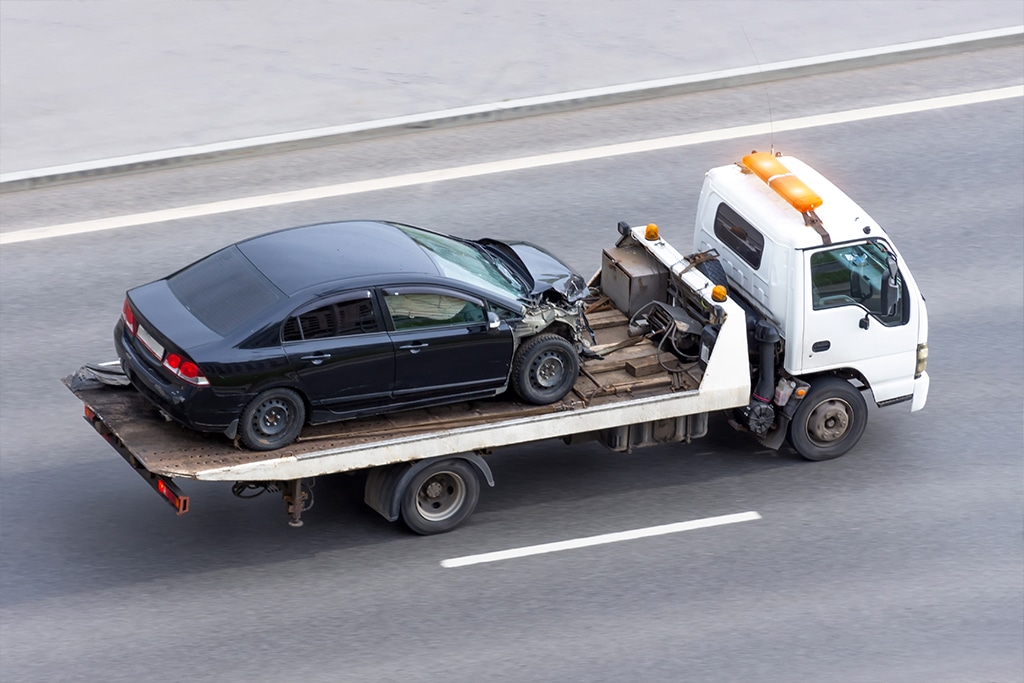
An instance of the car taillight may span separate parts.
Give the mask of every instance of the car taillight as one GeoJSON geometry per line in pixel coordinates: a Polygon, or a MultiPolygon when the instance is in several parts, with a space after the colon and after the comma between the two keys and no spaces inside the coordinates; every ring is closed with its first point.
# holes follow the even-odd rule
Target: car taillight
{"type": "Polygon", "coordinates": [[[197,364],[185,357],[175,353],[168,353],[163,361],[163,365],[177,376],[185,381],[198,386],[204,386],[209,384],[208,380],[201,372],[197,364]]]}
{"type": "Polygon", "coordinates": [[[130,332],[134,335],[137,331],[137,322],[136,320],[128,299],[126,298],[123,305],[122,316],[130,332]]]}

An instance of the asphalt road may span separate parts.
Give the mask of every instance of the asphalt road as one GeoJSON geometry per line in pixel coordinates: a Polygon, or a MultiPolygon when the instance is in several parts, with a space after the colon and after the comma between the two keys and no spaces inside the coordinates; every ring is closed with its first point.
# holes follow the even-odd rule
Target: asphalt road
{"type": "MultiPolygon", "coordinates": [[[[1024,350],[1024,147],[1022,98],[690,146],[7,245],[0,252],[0,646],[0,673],[6,681],[132,681],[174,678],[196,681],[588,680],[1014,682],[1024,678],[1024,350]],[[80,404],[56,382],[83,361],[112,358],[111,332],[126,288],[165,274],[225,243],[272,228],[339,217],[387,217],[463,234],[524,238],[548,245],[584,272],[593,270],[619,219],[658,222],[669,240],[687,246],[703,170],[770,144],[811,162],[849,191],[893,235],[929,301],[932,391],[925,411],[876,410],[858,449],[837,461],[807,464],[790,451],[767,453],[715,422],[712,435],[697,443],[617,455],[592,445],[539,444],[509,449],[489,457],[497,482],[466,527],[444,536],[416,538],[362,506],[358,477],[323,478],[303,529],[289,528],[278,499],[235,500],[224,485],[185,483],[194,510],[178,519],[80,419],[80,404]],[[457,569],[441,568],[442,559],[745,511],[759,512],[759,521],[457,569]]],[[[774,121],[1022,83],[1022,49],[1003,49],[860,72],[449,131],[9,195],[1,205],[3,232],[90,219],[764,121],[769,100],[774,121]]]]}

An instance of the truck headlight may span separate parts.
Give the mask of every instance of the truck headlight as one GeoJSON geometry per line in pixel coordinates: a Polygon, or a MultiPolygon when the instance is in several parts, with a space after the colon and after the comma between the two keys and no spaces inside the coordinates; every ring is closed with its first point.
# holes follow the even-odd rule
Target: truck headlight
{"type": "Polygon", "coordinates": [[[926,370],[928,354],[928,348],[926,343],[922,343],[917,345],[917,359],[915,371],[915,379],[920,377],[926,370]]]}

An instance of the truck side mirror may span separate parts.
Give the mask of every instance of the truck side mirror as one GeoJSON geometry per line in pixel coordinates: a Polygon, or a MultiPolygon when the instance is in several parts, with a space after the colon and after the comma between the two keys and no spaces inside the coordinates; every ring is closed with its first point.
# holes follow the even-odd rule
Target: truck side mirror
{"type": "Polygon", "coordinates": [[[887,266],[888,270],[887,277],[883,277],[882,289],[880,293],[881,305],[883,315],[888,316],[895,315],[899,292],[898,276],[898,269],[895,255],[889,254],[887,261],[887,266]]]}

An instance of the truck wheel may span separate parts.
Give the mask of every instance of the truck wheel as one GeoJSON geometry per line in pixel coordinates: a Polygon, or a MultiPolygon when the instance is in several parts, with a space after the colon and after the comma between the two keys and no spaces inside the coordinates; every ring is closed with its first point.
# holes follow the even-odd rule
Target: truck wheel
{"type": "Polygon", "coordinates": [[[511,375],[512,384],[515,391],[521,398],[529,403],[541,405],[557,402],[567,395],[576,381],[579,371],[579,358],[573,345],[561,336],[554,334],[542,334],[526,341],[516,353],[511,375]]]}
{"type": "Polygon", "coordinates": [[[305,418],[305,404],[297,392],[286,388],[273,388],[258,394],[246,407],[239,422],[239,434],[242,442],[250,449],[260,451],[273,450],[289,445],[297,438],[304,424],[305,418]]]}
{"type": "Polygon", "coordinates": [[[820,461],[834,459],[846,453],[859,441],[866,427],[867,415],[867,405],[860,391],[844,380],[834,377],[826,377],[813,381],[810,391],[796,411],[790,426],[790,442],[801,456],[812,461],[820,461]]]}
{"type": "Polygon", "coordinates": [[[401,517],[410,530],[422,535],[438,534],[453,530],[467,520],[474,510],[479,499],[480,483],[475,471],[469,463],[460,459],[448,459],[427,466],[413,477],[402,496],[401,517]]]}

